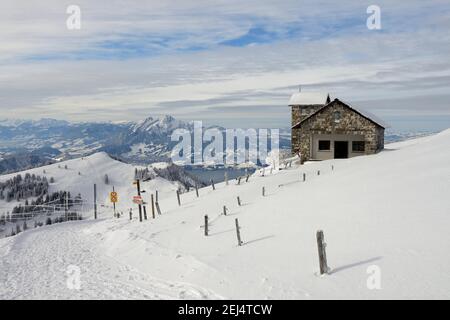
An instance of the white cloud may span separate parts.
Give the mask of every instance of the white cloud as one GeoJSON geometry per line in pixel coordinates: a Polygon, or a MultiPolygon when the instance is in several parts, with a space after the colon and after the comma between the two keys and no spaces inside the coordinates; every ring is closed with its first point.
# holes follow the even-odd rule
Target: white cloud
{"type": "Polygon", "coordinates": [[[279,126],[289,120],[286,107],[289,96],[299,83],[309,90],[319,89],[351,101],[370,101],[442,94],[448,89],[450,72],[449,61],[449,14],[440,9],[446,2],[436,1],[425,4],[418,1],[406,4],[380,1],[384,29],[380,33],[365,29],[366,4],[346,1],[335,7],[334,2],[262,1],[107,1],[76,1],[82,10],[82,30],[70,31],[65,28],[65,8],[72,3],[61,1],[6,1],[0,4],[0,36],[2,43],[0,54],[0,111],[6,112],[14,108],[15,117],[35,118],[45,116],[78,120],[110,120],[135,119],[147,115],[167,113],[184,118],[218,120],[231,116],[245,124],[253,120],[263,124],[264,113],[279,126]],[[221,42],[243,36],[254,26],[284,35],[295,29],[295,35],[267,43],[238,47],[220,46],[221,42]],[[142,47],[146,50],[142,55],[129,53],[142,47]],[[280,106],[278,115],[274,106],[280,106]],[[231,115],[225,108],[233,110],[231,115]]]}

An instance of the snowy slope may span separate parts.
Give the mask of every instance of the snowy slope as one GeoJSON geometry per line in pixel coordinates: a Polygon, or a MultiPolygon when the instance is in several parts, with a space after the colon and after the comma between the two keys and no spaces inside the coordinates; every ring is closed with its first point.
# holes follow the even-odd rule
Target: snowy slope
{"type": "Polygon", "coordinates": [[[376,155],[349,159],[317,162],[276,172],[265,177],[253,176],[248,183],[217,184],[214,192],[210,187],[201,189],[199,198],[192,192],[182,195],[182,206],[178,207],[174,192],[168,192],[160,197],[162,215],[141,223],[137,220],[105,218],[47,226],[0,240],[0,298],[216,298],[307,299],[330,298],[382,299],[413,298],[450,298],[450,235],[448,231],[450,223],[450,129],[434,136],[388,145],[386,150],[376,155]],[[324,229],[330,274],[319,277],[315,232],[324,229]],[[67,288],[67,269],[72,264],[81,269],[81,290],[72,290],[67,288]],[[367,267],[377,265],[381,272],[381,289],[369,290],[366,284],[369,276],[367,267]],[[234,218],[239,218],[244,246],[237,247],[234,218]],[[210,215],[210,236],[204,237],[202,227],[204,214],[210,215]],[[223,204],[230,208],[227,216],[221,215],[223,204]],[[239,194],[244,205],[239,207],[235,201],[239,194]],[[306,182],[299,181],[303,173],[307,175],[306,182]],[[267,196],[262,197],[261,190],[264,185],[267,196]]]}
{"type": "MultiPolygon", "coordinates": [[[[135,168],[142,168],[114,160],[105,153],[101,152],[90,156],[66,161],[20,172],[23,176],[27,173],[34,174],[47,177],[48,181],[52,176],[55,182],[50,185],[50,192],[54,192],[68,190],[74,196],[80,193],[85,203],[85,210],[92,210],[93,198],[93,185],[97,184],[97,195],[98,205],[112,205],[109,201],[109,194],[112,190],[113,185],[119,196],[119,201],[117,205],[117,210],[126,210],[131,207],[130,199],[136,192],[136,186],[131,183],[134,181],[134,173],[135,168]],[[108,175],[109,184],[105,184],[105,175],[108,175]]],[[[179,187],[179,183],[168,181],[158,177],[156,179],[142,183],[142,190],[147,189],[149,193],[157,189],[162,193],[175,191],[179,187]]],[[[0,215],[18,205],[18,202],[12,201],[8,203],[0,200],[0,215]]],[[[0,176],[0,182],[7,180],[17,175],[18,173],[11,174],[0,176]]]]}

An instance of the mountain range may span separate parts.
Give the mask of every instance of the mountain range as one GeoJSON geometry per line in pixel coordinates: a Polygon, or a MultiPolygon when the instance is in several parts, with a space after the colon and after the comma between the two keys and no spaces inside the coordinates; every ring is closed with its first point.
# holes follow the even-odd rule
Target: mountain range
{"type": "MultiPolygon", "coordinates": [[[[161,117],[149,117],[139,122],[78,122],[78,123],[52,119],[28,120],[0,120],[0,173],[17,171],[53,162],[86,156],[98,152],[105,152],[113,157],[129,163],[144,164],[169,160],[171,150],[179,141],[171,141],[172,132],[176,129],[181,128],[193,131],[193,121],[181,121],[169,115],[161,117]]],[[[280,148],[290,148],[290,138],[288,130],[282,130],[280,136],[280,148]]],[[[217,126],[209,126],[217,128],[222,131],[226,128],[217,126]]]]}

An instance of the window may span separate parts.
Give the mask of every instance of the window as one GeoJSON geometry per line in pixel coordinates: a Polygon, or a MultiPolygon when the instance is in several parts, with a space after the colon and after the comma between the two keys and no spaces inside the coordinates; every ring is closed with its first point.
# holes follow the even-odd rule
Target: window
{"type": "Polygon", "coordinates": [[[365,150],[365,142],[363,141],[353,141],[352,144],[352,151],[355,152],[364,152],[365,150]]]}
{"type": "Polygon", "coordinates": [[[339,123],[341,119],[341,115],[340,111],[335,111],[334,114],[334,121],[335,123],[339,123]]]}
{"type": "Polygon", "coordinates": [[[319,146],[318,144],[319,151],[330,151],[330,140],[319,140],[319,146]]]}

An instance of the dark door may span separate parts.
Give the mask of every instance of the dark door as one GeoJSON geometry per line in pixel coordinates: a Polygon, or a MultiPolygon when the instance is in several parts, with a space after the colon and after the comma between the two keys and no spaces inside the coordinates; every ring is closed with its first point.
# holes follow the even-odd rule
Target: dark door
{"type": "Polygon", "coordinates": [[[334,158],[339,159],[348,158],[348,141],[335,141],[334,144],[334,158]]]}

